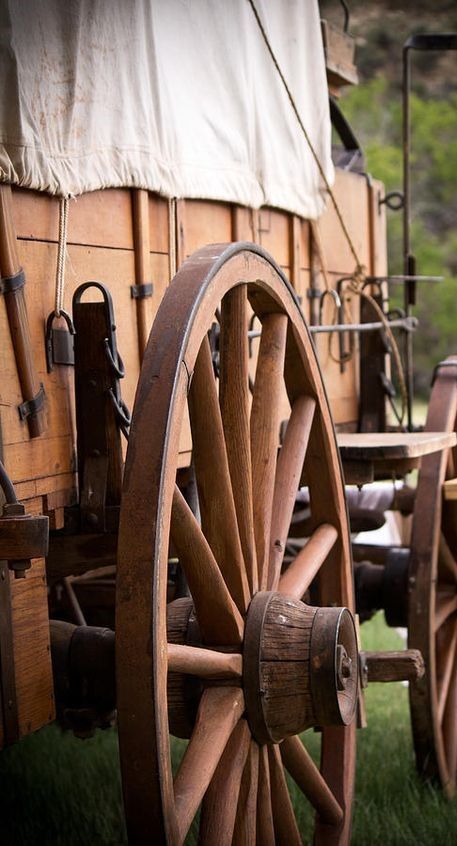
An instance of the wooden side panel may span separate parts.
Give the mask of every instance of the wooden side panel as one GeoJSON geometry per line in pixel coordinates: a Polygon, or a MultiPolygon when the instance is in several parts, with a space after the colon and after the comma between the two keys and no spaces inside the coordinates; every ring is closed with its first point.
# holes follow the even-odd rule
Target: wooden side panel
{"type": "MultiPolygon", "coordinates": [[[[45,386],[47,401],[46,409],[47,427],[43,437],[29,441],[26,428],[18,417],[17,406],[20,401],[20,388],[9,342],[2,345],[0,351],[0,367],[5,376],[0,387],[0,400],[2,404],[2,424],[5,462],[14,482],[71,472],[74,468],[73,459],[74,427],[72,403],[73,387],[72,368],[57,366],[51,374],[46,373],[44,342],[44,321],[53,307],[56,245],[48,242],[19,241],[19,254],[27,275],[27,299],[31,337],[40,380],[45,386]]],[[[95,249],[77,245],[68,245],[68,265],[71,270],[67,275],[65,306],[70,310],[73,291],[81,282],[92,279],[106,283],[113,294],[116,314],[118,346],[124,361],[127,375],[122,384],[122,392],[127,405],[132,405],[139,371],[135,302],[131,299],[130,286],[133,276],[133,252],[129,250],[95,249]]],[[[0,330],[3,336],[9,338],[4,309],[0,303],[0,330]]]]}
{"type": "Polygon", "coordinates": [[[212,243],[223,243],[232,241],[232,218],[230,205],[221,203],[195,200],[185,200],[184,232],[183,259],[204,245],[212,243]]]}
{"type": "Polygon", "coordinates": [[[382,276],[387,274],[388,268],[387,245],[387,232],[386,209],[385,204],[380,205],[380,200],[384,198],[385,190],[383,184],[377,180],[373,180],[368,192],[370,231],[371,266],[370,271],[372,275],[382,276]]]}
{"type": "MultiPolygon", "coordinates": [[[[34,442],[29,441],[25,426],[19,422],[16,406],[20,400],[19,385],[9,342],[0,348],[0,366],[5,376],[0,387],[0,405],[5,456],[8,467],[16,482],[48,478],[48,491],[56,488],[51,478],[72,474],[74,467],[73,452],[75,437],[72,405],[73,377],[72,368],[56,367],[52,375],[45,372],[43,333],[44,320],[53,308],[58,229],[58,199],[16,188],[14,192],[14,216],[19,238],[19,253],[27,274],[26,294],[34,349],[41,379],[46,388],[48,427],[45,435],[34,442]]],[[[113,295],[117,322],[118,345],[126,366],[127,377],[122,384],[122,392],[127,405],[132,406],[139,369],[136,304],[131,298],[130,287],[134,280],[134,266],[131,191],[110,189],[89,194],[70,202],[65,304],[70,309],[72,292],[78,284],[91,278],[107,283],[113,295]]],[[[257,211],[218,202],[181,200],[176,202],[178,262],[205,243],[229,241],[235,239],[255,240],[267,249],[284,270],[300,298],[305,315],[309,318],[310,252],[310,223],[282,211],[265,208],[257,211]]],[[[384,273],[386,268],[384,207],[379,212],[378,197],[383,187],[375,181],[370,189],[364,176],[338,171],[334,190],[360,258],[370,272],[384,273]]],[[[175,207],[163,198],[149,195],[150,277],[154,287],[153,296],[143,302],[147,325],[151,326],[170,277],[170,215],[175,207]]],[[[316,342],[336,422],[350,424],[357,420],[356,401],[358,386],[356,355],[342,373],[329,352],[327,335],[316,342]]],[[[331,202],[318,223],[326,267],[333,287],[339,277],[353,271],[354,262],[331,202]]],[[[8,340],[9,335],[4,306],[0,302],[0,334],[8,340]]],[[[329,297],[323,315],[324,323],[333,319],[329,297]]],[[[352,320],[358,320],[358,304],[351,302],[352,320]]],[[[331,347],[338,353],[338,340],[334,336],[331,347]]],[[[190,441],[184,437],[183,450],[188,452],[190,441]]]]}
{"type": "Polygon", "coordinates": [[[52,673],[49,639],[49,627],[45,570],[45,563],[42,558],[35,561],[25,580],[16,580],[11,576],[14,651],[20,733],[22,737],[54,719],[54,707],[52,673]]]}
{"type": "MultiPolygon", "coordinates": [[[[52,672],[50,651],[47,594],[44,559],[35,559],[25,579],[14,579],[13,573],[9,573],[11,592],[13,646],[19,731],[20,738],[40,728],[55,719],[52,672]]],[[[3,744],[2,727],[0,723],[0,749],[3,744]]]]}
{"type": "MultiPolygon", "coordinates": [[[[341,209],[346,226],[360,261],[369,269],[370,265],[370,238],[367,199],[368,182],[364,176],[348,172],[337,170],[335,182],[332,190],[341,209]]],[[[352,272],[355,268],[355,260],[352,254],[331,201],[329,199],[326,211],[319,220],[318,224],[321,237],[326,265],[328,270],[342,275],[352,272]]]]}
{"type": "MultiPolygon", "coordinates": [[[[130,191],[123,189],[107,189],[86,194],[69,201],[68,226],[67,240],[69,244],[84,244],[122,249],[133,249],[133,240],[131,198],[130,191]]],[[[18,238],[53,242],[57,243],[59,230],[59,199],[36,192],[20,189],[13,189],[14,221],[18,238]]]]}

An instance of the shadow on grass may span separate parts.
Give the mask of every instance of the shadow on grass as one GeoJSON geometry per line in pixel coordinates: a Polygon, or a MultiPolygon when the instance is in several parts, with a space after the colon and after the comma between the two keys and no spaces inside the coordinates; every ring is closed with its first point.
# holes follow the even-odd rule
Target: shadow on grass
{"type": "MultiPolygon", "coordinates": [[[[98,732],[91,740],[81,741],[51,725],[0,754],[0,842],[6,846],[123,846],[127,843],[123,819],[117,737],[115,731],[98,732]]],[[[414,846],[454,846],[457,842],[457,801],[447,803],[437,791],[419,781],[415,773],[410,729],[407,688],[400,684],[388,685],[372,685],[367,692],[368,729],[358,732],[358,761],[352,844],[356,846],[414,846]]],[[[396,649],[401,644],[398,635],[386,627],[379,616],[362,627],[363,644],[366,649],[396,649]]],[[[293,791],[298,821],[306,842],[310,842],[312,823],[310,809],[297,792],[293,791]]],[[[306,732],[306,746],[314,756],[318,756],[319,734],[306,732]]],[[[173,746],[174,766],[178,763],[184,744],[178,741],[173,746]]],[[[195,826],[188,839],[188,843],[196,843],[195,826]]]]}

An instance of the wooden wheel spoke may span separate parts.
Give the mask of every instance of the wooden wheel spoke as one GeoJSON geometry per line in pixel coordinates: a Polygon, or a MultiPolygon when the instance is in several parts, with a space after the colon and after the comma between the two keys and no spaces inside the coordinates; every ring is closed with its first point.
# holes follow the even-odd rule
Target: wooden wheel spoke
{"type": "Polygon", "coordinates": [[[439,567],[440,575],[444,581],[451,582],[457,582],[457,563],[451,551],[443,533],[441,533],[440,538],[438,563],[439,567]]]}
{"type": "Polygon", "coordinates": [[[281,593],[301,599],[315,577],[322,565],[333,548],[338,536],[337,530],[331,525],[325,523],[318,527],[286,571],[279,580],[278,589],[281,593]]]}
{"type": "Polygon", "coordinates": [[[438,718],[440,723],[442,723],[445,708],[449,691],[457,650],[457,624],[454,625],[450,620],[451,625],[447,627],[450,631],[446,631],[444,626],[439,634],[439,642],[437,642],[437,674],[439,683],[438,704],[438,718]]]}
{"type": "Polygon", "coordinates": [[[451,589],[450,591],[437,591],[436,597],[435,618],[435,632],[439,629],[451,615],[457,611],[457,593],[451,589]]]}
{"type": "Polygon", "coordinates": [[[249,424],[249,390],[247,316],[247,285],[239,285],[226,294],[221,305],[220,366],[220,381],[219,398],[234,500],[241,544],[251,594],[258,589],[258,577],[254,538],[252,481],[250,433],[249,424]]]}
{"type": "Polygon", "coordinates": [[[455,787],[457,780],[457,655],[455,655],[445,709],[444,710],[442,725],[443,736],[449,777],[452,787],[455,787]]]}
{"type": "Polygon", "coordinates": [[[265,316],[263,320],[250,421],[252,464],[252,479],[254,495],[254,527],[259,573],[259,588],[265,590],[268,574],[268,564],[275,472],[279,442],[280,414],[280,400],[283,383],[284,361],[288,319],[285,314],[273,313],[265,316]]]}
{"type": "Polygon", "coordinates": [[[242,675],[242,656],[238,654],[223,653],[218,651],[180,644],[168,643],[168,671],[193,675],[203,678],[220,679],[240,679],[242,675]]]}
{"type": "Polygon", "coordinates": [[[192,435],[193,451],[203,532],[207,539],[229,589],[239,609],[244,612],[249,600],[249,590],[238,529],[223,428],[209,341],[205,335],[196,362],[188,398],[192,435]]]}
{"type": "Polygon", "coordinates": [[[183,841],[217,767],[227,743],[244,710],[244,698],[241,690],[236,688],[211,688],[204,691],[199,706],[194,730],[180,765],[174,781],[175,804],[180,840],[183,841]]]}
{"type": "Polygon", "coordinates": [[[227,644],[239,644],[243,639],[243,620],[228,590],[212,552],[195,517],[177,487],[175,487],[172,512],[171,533],[172,541],[184,570],[195,605],[202,637],[206,643],[227,644]]]}
{"type": "Polygon", "coordinates": [[[291,522],[294,507],[315,410],[316,402],[312,397],[300,396],[294,402],[283,443],[279,455],[277,465],[273,501],[268,586],[271,590],[276,588],[280,574],[288,532],[291,522]]]}
{"type": "Polygon", "coordinates": [[[282,759],[288,771],[298,786],[315,809],[323,823],[334,825],[340,824],[343,818],[343,811],[316,765],[305,748],[298,735],[284,740],[280,747],[282,759]]]}
{"type": "Polygon", "coordinates": [[[249,752],[243,772],[240,789],[236,818],[233,842],[235,846],[255,846],[256,842],[257,828],[256,823],[257,801],[259,774],[259,747],[255,741],[251,740],[249,752]]]}
{"type": "Polygon", "coordinates": [[[242,777],[250,745],[250,733],[246,720],[241,719],[237,724],[225,748],[219,763],[203,800],[200,824],[200,840],[207,846],[229,846],[232,842],[242,777]]]}
{"type": "Polygon", "coordinates": [[[273,820],[273,813],[271,797],[271,791],[270,772],[268,756],[268,750],[266,746],[262,746],[259,750],[259,764],[258,783],[257,806],[257,842],[262,844],[262,846],[275,846],[275,836],[273,820]]]}
{"type": "Polygon", "coordinates": [[[274,826],[276,843],[286,846],[301,846],[302,840],[298,828],[284,772],[280,750],[277,745],[269,748],[269,754],[271,789],[274,826]]]}

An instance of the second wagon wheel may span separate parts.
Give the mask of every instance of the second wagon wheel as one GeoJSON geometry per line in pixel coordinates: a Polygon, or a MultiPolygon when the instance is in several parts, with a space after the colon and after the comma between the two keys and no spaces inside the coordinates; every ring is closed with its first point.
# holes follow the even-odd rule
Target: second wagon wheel
{"type": "MultiPolygon", "coordinates": [[[[411,544],[408,638],[410,647],[420,649],[425,660],[426,672],[424,678],[410,687],[410,700],[413,734],[418,770],[426,777],[439,781],[449,797],[455,793],[457,774],[457,501],[443,501],[443,481],[457,477],[457,447],[424,457],[419,475],[414,510],[411,544]]],[[[457,359],[449,358],[439,366],[431,395],[426,424],[427,431],[455,432],[457,427],[457,359]]]]}
{"type": "Polygon", "coordinates": [[[130,843],[183,843],[200,806],[199,833],[201,843],[301,843],[285,775],[287,769],[316,813],[316,843],[348,844],[355,761],[354,715],[357,695],[357,650],[353,619],[352,571],[343,484],[331,418],[313,348],[293,292],[272,260],[256,246],[240,244],[204,247],[184,263],[164,297],[151,334],[138,385],[125,470],[119,543],[116,632],[119,737],[127,824],[130,843]],[[304,549],[281,577],[282,558],[303,464],[311,501],[313,531],[304,549]],[[188,404],[201,525],[176,486],[180,435],[188,404]],[[166,605],[169,541],[185,572],[191,595],[166,605]],[[262,324],[252,402],[249,394],[248,323],[251,308],[262,324]],[[317,767],[298,734],[313,726],[321,727],[321,765],[317,767]],[[173,779],[169,732],[191,738],[173,779]],[[207,335],[217,312],[220,317],[219,357],[216,366],[207,335]],[[320,607],[300,602],[312,582],[320,607]],[[287,429],[282,425],[288,407],[287,429]],[[280,429],[284,433],[278,453],[280,429]]]}

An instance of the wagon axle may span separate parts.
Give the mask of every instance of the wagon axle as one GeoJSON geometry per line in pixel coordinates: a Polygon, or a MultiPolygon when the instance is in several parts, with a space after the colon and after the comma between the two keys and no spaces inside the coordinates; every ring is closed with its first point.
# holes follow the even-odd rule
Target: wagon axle
{"type": "MultiPolygon", "coordinates": [[[[168,712],[170,731],[180,737],[191,737],[199,704],[205,685],[241,685],[244,689],[246,717],[253,735],[259,744],[275,744],[312,726],[348,725],[354,717],[359,686],[359,666],[363,688],[371,681],[415,680],[423,675],[423,660],[417,651],[358,653],[354,620],[347,608],[313,607],[275,592],[263,591],[254,596],[247,613],[242,654],[232,652],[233,647],[203,648],[191,598],[186,598],[170,603],[167,612],[167,633],[169,645],[168,712]],[[193,659],[190,663],[185,651],[190,645],[193,659]],[[175,647],[184,646],[184,653],[175,647]]],[[[92,626],[76,626],[63,621],[51,621],[51,644],[56,701],[61,721],[79,736],[86,737],[97,727],[106,727],[112,723],[116,706],[115,655],[115,632],[107,628],[92,626]]]]}

